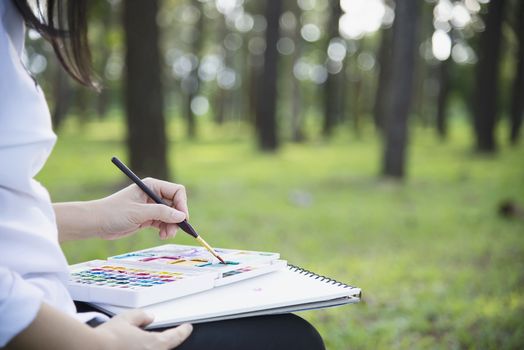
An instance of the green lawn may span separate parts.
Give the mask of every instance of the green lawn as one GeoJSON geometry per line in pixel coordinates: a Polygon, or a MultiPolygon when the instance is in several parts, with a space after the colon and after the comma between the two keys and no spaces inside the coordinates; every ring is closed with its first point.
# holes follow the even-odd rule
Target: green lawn
{"type": "MultiPolygon", "coordinates": [[[[329,349],[447,349],[462,348],[510,349],[524,346],[524,221],[502,219],[497,214],[497,204],[507,197],[524,204],[524,147],[513,149],[503,145],[497,157],[482,157],[471,153],[469,128],[456,122],[449,143],[440,144],[431,130],[418,129],[413,132],[409,156],[409,179],[403,185],[381,180],[377,176],[380,159],[380,144],[370,130],[365,130],[360,140],[354,139],[346,129],[330,143],[315,141],[302,145],[286,144],[277,155],[263,155],[255,151],[249,130],[235,124],[218,129],[206,124],[198,142],[181,141],[171,144],[170,163],[177,181],[185,184],[188,189],[192,223],[212,245],[247,249],[276,251],[292,263],[362,288],[364,297],[360,304],[310,312],[302,314],[319,329],[329,349]]],[[[126,159],[122,142],[123,127],[116,119],[104,122],[92,122],[81,127],[73,123],[67,124],[48,163],[38,178],[48,187],[54,201],[91,199],[110,194],[124,184],[124,178],[110,162],[112,154],[126,159]]],[[[165,243],[147,229],[133,237],[115,242],[95,241],[65,244],[64,248],[70,263],[96,258],[165,243]]],[[[184,244],[194,243],[184,234],[179,234],[173,242],[184,244]]],[[[170,134],[179,135],[180,131],[170,124],[170,134]]]]}

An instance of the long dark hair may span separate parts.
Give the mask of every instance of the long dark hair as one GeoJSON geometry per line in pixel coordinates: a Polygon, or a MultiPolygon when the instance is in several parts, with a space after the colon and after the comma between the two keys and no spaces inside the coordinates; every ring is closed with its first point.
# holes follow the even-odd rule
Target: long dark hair
{"type": "Polygon", "coordinates": [[[39,0],[33,1],[34,6],[29,5],[29,0],[12,0],[24,19],[27,26],[35,30],[45,39],[51,44],[61,64],[71,77],[83,85],[99,91],[99,85],[93,74],[91,62],[91,57],[87,37],[87,0],[49,0],[43,1],[39,0]]]}

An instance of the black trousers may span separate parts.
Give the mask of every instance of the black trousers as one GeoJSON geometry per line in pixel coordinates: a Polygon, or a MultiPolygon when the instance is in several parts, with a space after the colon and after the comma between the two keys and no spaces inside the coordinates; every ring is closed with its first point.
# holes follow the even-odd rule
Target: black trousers
{"type": "MultiPolygon", "coordinates": [[[[261,316],[194,324],[192,334],[177,350],[264,350],[298,349],[303,350],[321,350],[325,349],[321,336],[313,326],[302,318],[293,314],[284,314],[280,315],[261,316]]],[[[78,312],[98,311],[86,304],[75,302],[78,312]]],[[[166,328],[154,330],[161,331],[166,328]]]]}

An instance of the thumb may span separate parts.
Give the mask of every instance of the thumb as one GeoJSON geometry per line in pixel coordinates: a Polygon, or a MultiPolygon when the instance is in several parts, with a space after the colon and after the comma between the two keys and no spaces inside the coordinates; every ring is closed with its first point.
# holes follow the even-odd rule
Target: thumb
{"type": "Polygon", "coordinates": [[[151,323],[154,319],[154,317],[148,314],[141,310],[130,310],[132,311],[125,312],[117,316],[119,318],[130,324],[138,327],[142,327],[147,325],[151,323]]]}
{"type": "Polygon", "coordinates": [[[167,223],[178,223],[182,221],[186,218],[186,214],[180,211],[163,204],[144,204],[140,206],[140,210],[135,214],[137,219],[142,223],[151,220],[158,220],[167,223]]]}
{"type": "Polygon", "coordinates": [[[187,323],[179,326],[175,328],[170,329],[163,332],[162,335],[167,338],[170,348],[177,347],[188,338],[191,333],[193,329],[192,325],[187,323]]]}

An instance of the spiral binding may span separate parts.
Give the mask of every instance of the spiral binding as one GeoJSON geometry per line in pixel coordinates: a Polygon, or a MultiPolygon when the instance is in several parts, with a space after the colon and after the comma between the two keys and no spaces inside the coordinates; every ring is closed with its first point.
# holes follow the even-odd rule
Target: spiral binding
{"type": "Polygon", "coordinates": [[[304,275],[308,277],[313,277],[317,280],[331,284],[336,286],[340,286],[344,288],[356,288],[356,287],[349,285],[328,277],[327,276],[319,275],[306,269],[296,266],[297,265],[288,264],[288,268],[293,272],[297,272],[304,275]]]}

